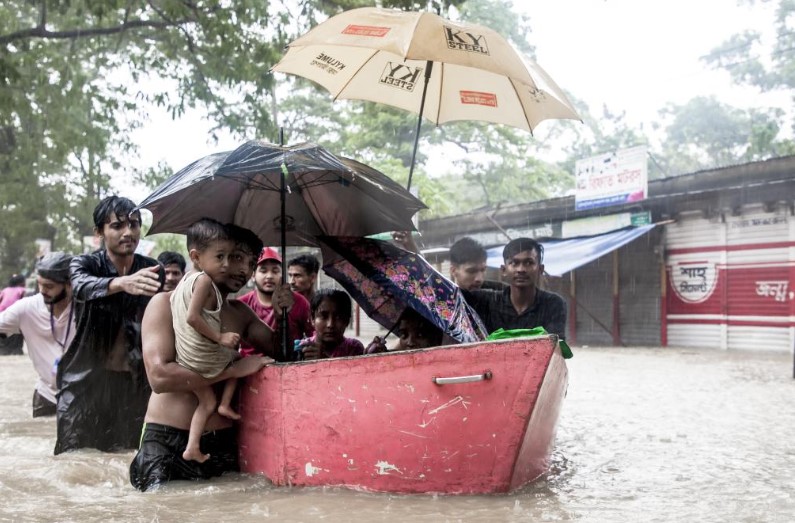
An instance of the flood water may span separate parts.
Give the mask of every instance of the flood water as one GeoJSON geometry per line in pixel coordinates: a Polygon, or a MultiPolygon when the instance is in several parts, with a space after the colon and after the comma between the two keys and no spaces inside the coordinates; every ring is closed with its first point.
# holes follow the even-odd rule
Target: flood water
{"type": "Polygon", "coordinates": [[[175,483],[156,493],[140,494],[129,485],[127,470],[133,452],[111,454],[85,450],[53,457],[55,419],[31,419],[29,409],[35,375],[26,356],[0,357],[0,521],[189,521],[206,522],[233,521],[430,521],[737,522],[795,522],[795,382],[792,378],[792,354],[748,353],[670,349],[578,348],[569,363],[570,382],[562,413],[552,467],[546,476],[512,494],[488,496],[436,496],[371,494],[339,489],[302,489],[274,488],[263,477],[232,475],[202,483],[175,483]]]}

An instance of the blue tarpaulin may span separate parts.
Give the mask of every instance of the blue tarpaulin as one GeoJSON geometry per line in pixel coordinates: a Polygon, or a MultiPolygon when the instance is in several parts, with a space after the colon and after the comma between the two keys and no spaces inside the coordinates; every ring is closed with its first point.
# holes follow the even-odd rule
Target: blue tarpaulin
{"type": "MultiPolygon", "coordinates": [[[[637,227],[627,228],[595,236],[573,238],[564,240],[551,240],[541,241],[545,251],[544,258],[545,272],[552,276],[561,276],[566,273],[597,259],[627,244],[651,230],[656,225],[650,224],[637,227]]],[[[489,267],[499,268],[503,263],[503,246],[489,248],[487,263],[489,267]]]]}

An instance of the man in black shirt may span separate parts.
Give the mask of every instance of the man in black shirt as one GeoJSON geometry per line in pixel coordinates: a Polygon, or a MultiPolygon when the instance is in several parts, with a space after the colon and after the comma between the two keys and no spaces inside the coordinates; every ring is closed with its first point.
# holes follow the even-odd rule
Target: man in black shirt
{"type": "Polygon", "coordinates": [[[557,294],[539,289],[538,283],[544,271],[543,258],[543,246],[535,240],[528,238],[517,238],[508,243],[503,250],[504,264],[501,268],[503,277],[510,286],[502,291],[494,290],[462,290],[466,299],[482,319],[489,333],[501,328],[506,329],[528,329],[540,326],[545,328],[546,332],[557,334],[561,339],[565,339],[567,308],[565,300],[557,294]]]}
{"type": "Polygon", "coordinates": [[[86,448],[110,451],[137,448],[148,400],[151,391],[145,375],[141,350],[141,318],[151,296],[158,292],[161,286],[158,263],[154,259],[135,253],[141,234],[141,216],[130,199],[110,195],[97,205],[93,214],[95,232],[102,240],[100,249],[92,253],[74,257],[70,265],[70,278],[74,301],[76,334],[61,359],[57,371],[57,434],[55,454],[86,448]]]}

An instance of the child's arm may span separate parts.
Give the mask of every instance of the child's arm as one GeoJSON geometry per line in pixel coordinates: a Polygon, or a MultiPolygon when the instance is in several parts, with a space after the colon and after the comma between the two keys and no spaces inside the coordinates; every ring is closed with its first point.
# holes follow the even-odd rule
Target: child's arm
{"type": "Polygon", "coordinates": [[[250,356],[234,363],[213,379],[205,378],[176,363],[175,337],[173,328],[171,307],[169,299],[171,293],[162,293],[154,296],[147,307],[142,322],[142,341],[143,357],[148,380],[155,393],[190,392],[202,387],[206,387],[229,378],[242,378],[258,371],[265,365],[274,360],[259,356],[250,356]]]}
{"type": "Polygon", "coordinates": [[[205,322],[202,316],[202,309],[215,309],[218,305],[215,292],[212,285],[212,281],[209,276],[203,274],[196,279],[188,308],[187,323],[199,333],[214,342],[229,348],[234,349],[238,346],[240,339],[239,334],[231,332],[216,332],[205,322]]]}

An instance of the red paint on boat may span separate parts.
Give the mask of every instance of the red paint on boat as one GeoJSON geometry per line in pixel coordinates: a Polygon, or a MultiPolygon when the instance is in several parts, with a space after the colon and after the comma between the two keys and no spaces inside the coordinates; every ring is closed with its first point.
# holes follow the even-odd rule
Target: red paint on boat
{"type": "Polygon", "coordinates": [[[245,380],[241,390],[240,458],[243,472],[264,474],[276,485],[315,486],[341,486],[378,492],[467,494],[505,492],[523,485],[544,473],[548,468],[557,422],[567,383],[567,368],[553,337],[519,339],[299,363],[271,365],[245,380]],[[479,375],[491,372],[491,379],[467,383],[436,385],[432,378],[479,375]]]}

